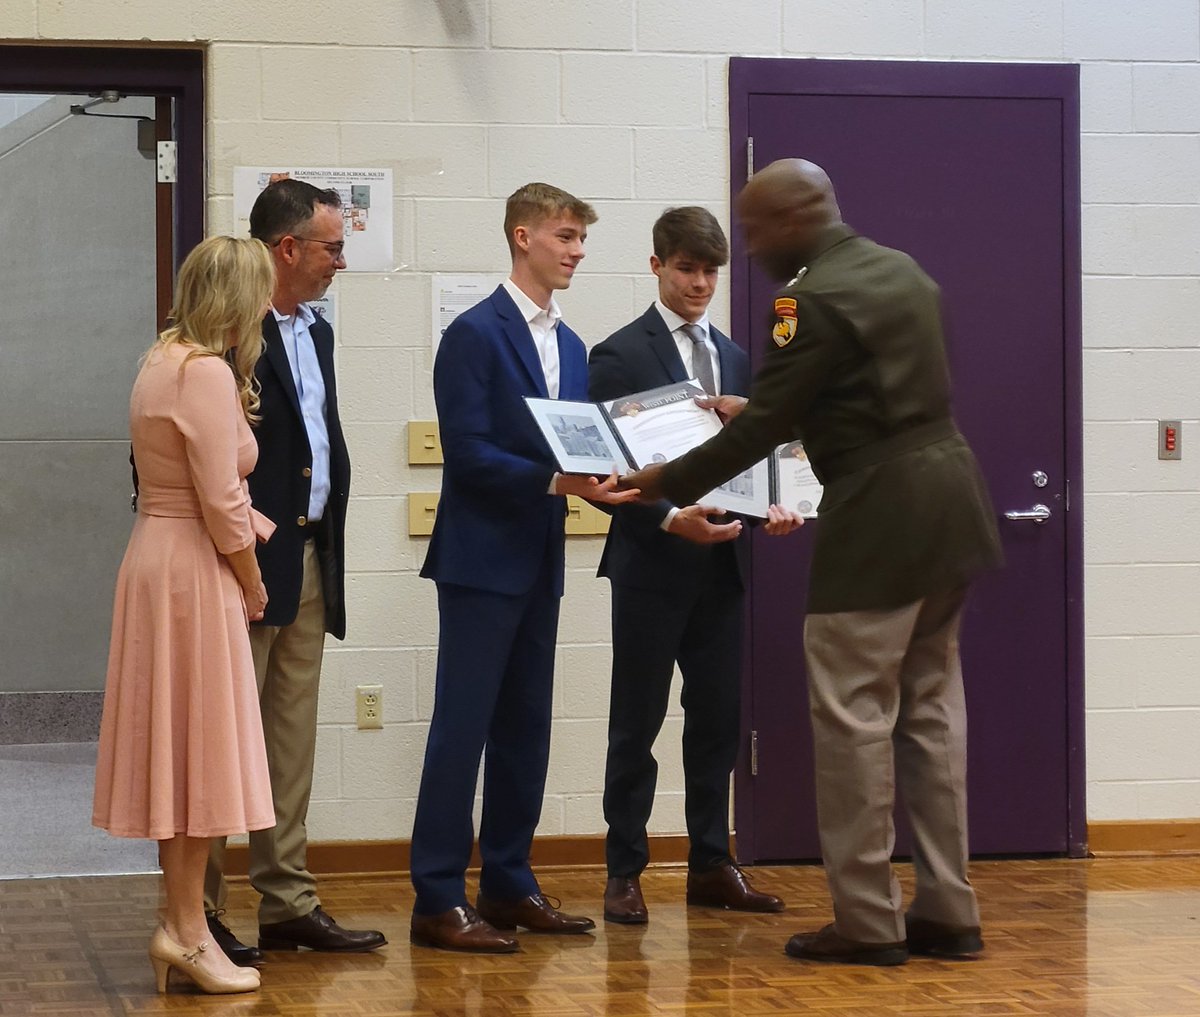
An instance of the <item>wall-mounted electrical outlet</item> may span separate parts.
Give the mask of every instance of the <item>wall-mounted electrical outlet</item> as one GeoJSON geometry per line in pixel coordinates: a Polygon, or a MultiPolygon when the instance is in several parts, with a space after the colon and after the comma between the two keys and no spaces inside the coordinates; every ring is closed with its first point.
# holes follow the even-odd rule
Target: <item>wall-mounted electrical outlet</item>
{"type": "Polygon", "coordinates": [[[359,685],[356,690],[356,702],[357,726],[359,730],[372,729],[381,729],[383,725],[383,690],[381,685],[359,685]]]}

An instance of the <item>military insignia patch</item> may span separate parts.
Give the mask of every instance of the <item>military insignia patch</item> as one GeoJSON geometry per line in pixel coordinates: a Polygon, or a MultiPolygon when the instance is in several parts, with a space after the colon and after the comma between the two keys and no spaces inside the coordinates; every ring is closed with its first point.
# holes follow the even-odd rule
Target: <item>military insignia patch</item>
{"type": "Polygon", "coordinates": [[[775,300],[775,312],[778,319],[772,328],[772,337],[777,347],[783,348],[795,337],[797,326],[797,302],[794,298],[780,297],[775,300]]]}

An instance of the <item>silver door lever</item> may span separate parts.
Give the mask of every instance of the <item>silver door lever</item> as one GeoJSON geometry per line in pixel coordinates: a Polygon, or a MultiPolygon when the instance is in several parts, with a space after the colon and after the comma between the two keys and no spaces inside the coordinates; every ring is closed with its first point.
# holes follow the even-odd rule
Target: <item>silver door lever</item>
{"type": "Polygon", "coordinates": [[[1006,519],[1015,521],[1028,520],[1040,525],[1044,524],[1052,515],[1050,508],[1043,504],[1035,504],[1032,509],[1023,511],[1011,510],[1004,513],[1006,519]]]}

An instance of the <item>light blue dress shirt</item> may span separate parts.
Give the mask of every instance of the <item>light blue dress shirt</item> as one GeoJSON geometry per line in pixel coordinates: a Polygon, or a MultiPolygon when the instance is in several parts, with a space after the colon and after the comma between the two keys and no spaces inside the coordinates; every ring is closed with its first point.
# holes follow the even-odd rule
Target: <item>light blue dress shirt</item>
{"type": "Polygon", "coordinates": [[[293,316],[285,316],[273,308],[299,399],[302,416],[312,455],[312,477],[307,519],[312,522],[322,519],[330,492],[330,448],[326,412],[326,388],[309,328],[316,319],[316,314],[308,305],[301,303],[293,316]]]}

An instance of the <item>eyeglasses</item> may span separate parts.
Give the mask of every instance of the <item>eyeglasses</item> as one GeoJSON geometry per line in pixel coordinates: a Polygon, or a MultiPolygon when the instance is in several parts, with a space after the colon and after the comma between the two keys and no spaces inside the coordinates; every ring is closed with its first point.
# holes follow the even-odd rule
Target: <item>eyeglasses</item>
{"type": "MultiPolygon", "coordinates": [[[[345,241],[334,242],[328,241],[296,235],[289,234],[293,239],[307,242],[316,243],[324,246],[331,256],[334,261],[340,260],[344,254],[345,241]]],[[[280,239],[274,242],[271,246],[278,246],[285,237],[281,237],[280,239]]]]}

